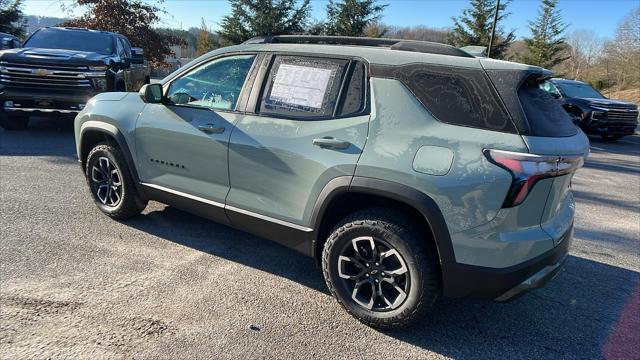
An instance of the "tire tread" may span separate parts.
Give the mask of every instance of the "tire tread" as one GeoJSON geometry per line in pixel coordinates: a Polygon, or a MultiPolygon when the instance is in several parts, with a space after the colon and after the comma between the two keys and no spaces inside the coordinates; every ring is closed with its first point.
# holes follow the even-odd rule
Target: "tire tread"
{"type": "Polygon", "coordinates": [[[322,268],[325,281],[330,291],[339,304],[352,316],[369,326],[382,329],[389,329],[406,327],[424,317],[440,296],[440,274],[433,248],[426,241],[420,242],[416,226],[407,221],[399,214],[393,210],[382,208],[370,208],[350,214],[336,225],[324,245],[322,256],[322,268]],[[394,318],[380,319],[366,319],[358,316],[340,299],[334,286],[330,280],[329,265],[330,250],[341,235],[354,226],[362,226],[381,227],[396,234],[400,238],[404,240],[414,253],[414,258],[417,268],[423,271],[423,276],[420,276],[422,293],[415,306],[407,309],[394,318]]]}
{"type": "Polygon", "coordinates": [[[138,193],[136,187],[130,174],[130,171],[124,158],[119,148],[108,144],[101,143],[97,145],[91,150],[87,156],[85,172],[86,179],[89,186],[92,197],[102,212],[113,219],[120,220],[124,220],[137,215],[146,207],[147,203],[138,193]],[[89,167],[92,157],[99,152],[109,153],[116,161],[117,165],[120,169],[123,185],[125,190],[121,204],[115,211],[107,211],[101,206],[93,193],[90,182],[90,171],[89,167]]]}

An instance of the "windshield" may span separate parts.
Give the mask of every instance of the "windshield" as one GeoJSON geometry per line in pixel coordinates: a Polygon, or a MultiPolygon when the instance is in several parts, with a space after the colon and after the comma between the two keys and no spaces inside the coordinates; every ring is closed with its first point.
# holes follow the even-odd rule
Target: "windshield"
{"type": "Polygon", "coordinates": [[[604,98],[599,92],[589,85],[581,83],[576,83],[560,82],[556,84],[566,96],[570,97],[581,98],[604,98]]]}
{"type": "Polygon", "coordinates": [[[81,30],[41,29],[32,35],[25,44],[24,47],[29,47],[55,49],[64,49],[98,53],[105,55],[109,55],[113,53],[113,43],[112,36],[107,34],[81,30]]]}

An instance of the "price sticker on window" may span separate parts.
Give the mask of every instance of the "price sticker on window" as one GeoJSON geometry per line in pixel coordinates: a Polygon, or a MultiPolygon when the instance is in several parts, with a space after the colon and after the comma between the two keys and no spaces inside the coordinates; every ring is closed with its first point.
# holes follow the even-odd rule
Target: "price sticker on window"
{"type": "Polygon", "coordinates": [[[279,68],[272,87],[269,100],[287,104],[301,106],[319,109],[323,107],[323,102],[329,83],[331,79],[333,70],[304,66],[285,64],[281,64],[279,68]]]}

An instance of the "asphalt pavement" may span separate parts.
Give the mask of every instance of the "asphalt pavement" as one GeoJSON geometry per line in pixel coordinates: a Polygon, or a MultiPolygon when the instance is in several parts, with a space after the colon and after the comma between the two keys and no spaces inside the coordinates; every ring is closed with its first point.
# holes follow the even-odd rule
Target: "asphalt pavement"
{"type": "Polygon", "coordinates": [[[270,242],[154,202],[138,217],[121,223],[108,219],[93,204],[75,156],[72,128],[49,120],[36,120],[27,132],[0,132],[0,358],[156,358],[160,359],[211,358],[349,358],[357,359],[490,358],[531,359],[640,358],[640,135],[636,135],[611,144],[592,137],[592,154],[572,181],[577,201],[576,236],[565,269],[545,287],[508,303],[442,299],[422,324],[407,330],[382,332],[366,327],[347,315],[330,295],[313,260],[270,242]]]}

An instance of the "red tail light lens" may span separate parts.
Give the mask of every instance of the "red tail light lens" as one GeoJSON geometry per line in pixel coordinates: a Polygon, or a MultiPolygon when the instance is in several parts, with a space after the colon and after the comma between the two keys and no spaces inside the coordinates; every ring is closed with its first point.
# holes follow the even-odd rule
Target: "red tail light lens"
{"type": "Polygon", "coordinates": [[[489,161],[505,169],[511,173],[513,178],[512,185],[503,204],[505,208],[516,206],[522,203],[536,183],[541,179],[565,175],[574,172],[584,164],[584,156],[569,156],[565,157],[557,156],[545,156],[498,150],[485,150],[484,153],[489,161]]]}

